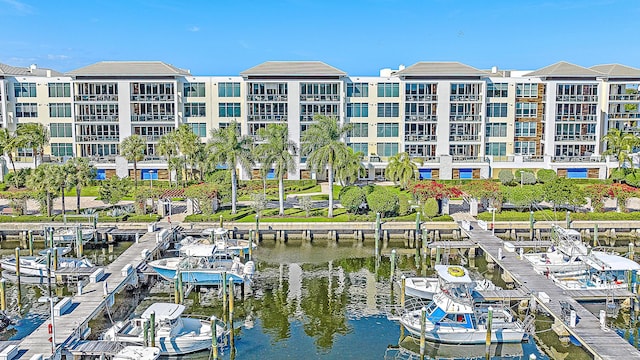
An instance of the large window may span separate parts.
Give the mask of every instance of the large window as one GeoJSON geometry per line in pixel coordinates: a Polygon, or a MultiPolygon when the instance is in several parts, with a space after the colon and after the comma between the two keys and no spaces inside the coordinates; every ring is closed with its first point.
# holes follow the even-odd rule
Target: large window
{"type": "Polygon", "coordinates": [[[378,97],[399,97],[399,84],[397,83],[378,83],[377,88],[378,97]]]}
{"type": "Polygon", "coordinates": [[[352,148],[354,152],[354,153],[361,152],[365,155],[363,156],[368,156],[368,143],[351,143],[347,145],[352,148]]]}
{"type": "Polygon", "coordinates": [[[69,156],[73,156],[73,144],[69,143],[52,143],[50,144],[51,150],[51,155],[60,157],[69,156]]]}
{"type": "Polygon", "coordinates": [[[506,83],[488,83],[487,86],[487,97],[489,97],[506,98],[508,95],[508,84],[506,83]]]}
{"type": "Polygon", "coordinates": [[[518,83],[520,84],[516,84],[516,97],[520,97],[533,98],[538,97],[538,84],[536,83],[518,83]]]}
{"type": "Polygon", "coordinates": [[[72,124],[70,123],[52,123],[48,126],[50,126],[50,137],[72,137],[72,124]]]}
{"type": "Polygon", "coordinates": [[[48,85],[48,89],[49,97],[70,97],[70,84],[68,83],[49,83],[48,85]]]}
{"type": "Polygon", "coordinates": [[[398,143],[378,143],[377,146],[377,155],[387,157],[396,155],[398,152],[398,143]]]}
{"type": "Polygon", "coordinates": [[[184,86],[184,96],[187,97],[204,97],[205,95],[205,83],[185,83],[184,86]]]}
{"type": "Polygon", "coordinates": [[[219,117],[240,117],[241,115],[240,107],[240,103],[220,103],[219,106],[219,117]]]}
{"type": "Polygon", "coordinates": [[[206,128],[206,123],[190,123],[188,124],[191,129],[193,133],[200,137],[206,137],[207,133],[206,128]]]}
{"type": "Polygon", "coordinates": [[[398,135],[398,123],[378,123],[377,126],[377,136],[380,137],[397,137],[398,135]]]}
{"type": "Polygon", "coordinates": [[[515,125],[515,136],[529,137],[533,137],[536,136],[536,131],[537,123],[535,122],[516,122],[515,125]]]}
{"type": "Polygon", "coordinates": [[[516,117],[530,118],[534,118],[537,116],[538,104],[536,103],[531,103],[517,102],[516,105],[516,117]]]}
{"type": "Polygon", "coordinates": [[[36,97],[36,84],[34,83],[15,83],[14,86],[14,93],[15,97],[36,97]]]}
{"type": "Polygon", "coordinates": [[[486,146],[486,155],[501,156],[505,156],[506,154],[506,143],[487,143],[486,146]]]}
{"type": "Polygon", "coordinates": [[[367,97],[369,96],[368,91],[368,83],[348,83],[347,86],[347,97],[367,97]]]}
{"type": "Polygon", "coordinates": [[[491,137],[506,137],[507,128],[507,124],[505,123],[487,123],[486,126],[486,136],[491,137]]]}
{"type": "Polygon", "coordinates": [[[49,106],[49,113],[50,117],[71,117],[71,104],[69,103],[50,103],[49,106]]]}
{"type": "Polygon", "coordinates": [[[534,141],[515,141],[514,146],[514,153],[517,155],[535,155],[536,153],[536,142],[534,141]]]}
{"type": "Polygon", "coordinates": [[[206,104],[204,103],[185,103],[184,105],[185,117],[205,117],[206,115],[206,104]]]}
{"type": "Polygon", "coordinates": [[[218,84],[218,96],[221,97],[240,97],[240,83],[236,82],[224,82],[218,84]]]}
{"type": "Polygon", "coordinates": [[[397,103],[378,103],[377,106],[377,112],[378,117],[398,117],[399,115],[399,104],[397,103]]]}
{"type": "Polygon", "coordinates": [[[348,103],[347,106],[347,117],[368,117],[368,103],[348,103]]]}
{"type": "Polygon", "coordinates": [[[352,129],[350,132],[349,136],[352,137],[368,137],[368,123],[352,123],[352,129]]]}
{"type": "Polygon", "coordinates": [[[490,117],[507,117],[507,103],[491,103],[487,104],[487,116],[490,117]]]}
{"type": "Polygon", "coordinates": [[[16,103],[15,107],[16,111],[16,117],[29,117],[33,118],[38,116],[37,108],[37,104],[35,103],[16,103]]]}

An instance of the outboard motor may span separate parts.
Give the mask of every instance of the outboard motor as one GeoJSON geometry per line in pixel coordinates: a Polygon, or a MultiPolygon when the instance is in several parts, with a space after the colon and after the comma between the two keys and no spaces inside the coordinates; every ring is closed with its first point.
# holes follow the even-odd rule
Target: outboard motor
{"type": "Polygon", "coordinates": [[[252,278],[252,277],[255,272],[255,263],[252,261],[248,261],[244,266],[244,268],[243,273],[244,277],[249,279],[252,278]]]}

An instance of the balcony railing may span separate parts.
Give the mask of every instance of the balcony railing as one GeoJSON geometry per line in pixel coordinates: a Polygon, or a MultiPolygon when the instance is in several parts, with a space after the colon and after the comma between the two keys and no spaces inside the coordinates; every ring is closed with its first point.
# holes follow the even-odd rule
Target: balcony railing
{"type": "Polygon", "coordinates": [[[131,121],[134,122],[144,122],[165,121],[174,122],[175,120],[175,115],[168,115],[170,114],[162,115],[154,115],[145,114],[141,115],[132,115],[131,117],[131,121]]]}
{"type": "Polygon", "coordinates": [[[116,94],[97,94],[95,95],[75,95],[74,97],[75,101],[118,101],[118,95],[116,94]]]}
{"type": "Polygon", "coordinates": [[[524,155],[523,158],[523,162],[544,162],[545,160],[545,159],[544,155],[524,155]]]}
{"type": "Polygon", "coordinates": [[[437,95],[405,95],[405,100],[409,102],[437,102],[437,95]]]}
{"type": "Polygon", "coordinates": [[[147,163],[165,163],[166,161],[166,159],[164,157],[160,156],[155,156],[151,155],[149,156],[145,156],[145,158],[140,162],[147,163]]]}
{"type": "Polygon", "coordinates": [[[495,162],[513,162],[515,161],[515,157],[513,156],[492,156],[492,161],[495,162]]]}
{"type": "Polygon", "coordinates": [[[552,162],[583,162],[581,163],[587,162],[585,163],[592,162],[603,162],[605,161],[605,157],[601,156],[553,156],[552,158],[552,162]]]}
{"type": "Polygon", "coordinates": [[[110,136],[88,135],[78,135],[80,136],[76,136],[76,141],[79,142],[119,142],[120,140],[119,136],[110,136]]]}
{"type": "Polygon", "coordinates": [[[482,119],[481,115],[449,115],[450,121],[463,122],[480,122],[482,119]]]}
{"type": "Polygon", "coordinates": [[[430,142],[437,141],[437,139],[436,135],[423,135],[405,134],[405,136],[404,140],[408,142],[430,142]]]}
{"type": "Polygon", "coordinates": [[[589,122],[597,122],[597,115],[556,115],[556,121],[564,121],[589,122]]]}
{"type": "Polygon", "coordinates": [[[288,99],[288,95],[248,95],[247,98],[248,101],[271,101],[286,102],[288,99]]]}
{"type": "Polygon", "coordinates": [[[595,133],[590,135],[555,135],[555,140],[558,141],[595,141],[596,139],[595,133]]]}
{"type": "Polygon", "coordinates": [[[287,115],[248,115],[247,117],[248,121],[258,122],[273,121],[279,122],[282,121],[287,121],[287,115]]]}
{"type": "Polygon", "coordinates": [[[437,115],[406,115],[405,117],[405,121],[410,122],[437,122],[437,115]]]}
{"type": "Polygon", "coordinates": [[[471,94],[467,95],[451,95],[450,97],[450,101],[480,101],[482,100],[482,96],[478,94],[471,94]]]}
{"type": "Polygon", "coordinates": [[[471,141],[473,142],[481,140],[479,135],[450,135],[449,140],[452,141],[471,141]]]}
{"type": "Polygon", "coordinates": [[[115,163],[116,155],[111,155],[103,156],[95,155],[89,157],[89,160],[91,164],[96,164],[101,163],[99,164],[111,163],[115,163]]]}
{"type": "Polygon", "coordinates": [[[458,163],[462,162],[469,163],[477,163],[488,162],[489,160],[490,159],[484,156],[467,156],[455,155],[453,156],[452,157],[452,161],[458,163]]]}
{"type": "Polygon", "coordinates": [[[609,100],[618,101],[640,101],[640,94],[610,94],[609,96],[609,100]]]}
{"type": "Polygon", "coordinates": [[[609,112],[608,115],[609,119],[640,119],[640,113],[636,113],[628,112],[621,113],[609,112]]]}
{"type": "Polygon", "coordinates": [[[143,101],[147,102],[158,101],[162,102],[163,101],[174,101],[175,99],[175,95],[171,94],[156,95],[142,94],[132,94],[131,97],[131,101],[143,101]]]}
{"type": "Polygon", "coordinates": [[[556,101],[565,102],[597,102],[598,100],[598,96],[596,95],[557,95],[556,97],[556,101]]]}
{"type": "Polygon", "coordinates": [[[120,119],[118,115],[76,115],[75,119],[77,123],[78,122],[116,122],[120,119]]]}
{"type": "Polygon", "coordinates": [[[440,161],[440,157],[436,156],[422,156],[418,154],[409,154],[411,159],[414,160],[420,160],[424,163],[439,163],[440,161]]]}
{"type": "Polygon", "coordinates": [[[340,95],[300,95],[300,101],[307,102],[329,101],[335,102],[340,101],[340,95]]]}

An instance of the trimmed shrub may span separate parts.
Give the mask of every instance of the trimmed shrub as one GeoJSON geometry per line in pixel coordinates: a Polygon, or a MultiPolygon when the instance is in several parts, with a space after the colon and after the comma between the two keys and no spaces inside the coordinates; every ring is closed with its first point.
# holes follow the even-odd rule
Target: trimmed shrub
{"type": "Polygon", "coordinates": [[[542,169],[537,172],[537,178],[538,182],[542,183],[546,183],[551,182],[557,179],[557,175],[555,171],[551,169],[542,169]]]}
{"type": "Polygon", "coordinates": [[[376,186],[373,191],[366,196],[366,200],[369,207],[372,212],[376,213],[380,213],[382,217],[392,215],[396,213],[398,209],[398,196],[389,191],[386,187],[376,186]]]}
{"type": "Polygon", "coordinates": [[[433,198],[428,198],[430,199],[427,199],[422,207],[422,211],[425,217],[432,219],[438,215],[439,210],[439,206],[437,200],[433,198]]]}
{"type": "Polygon", "coordinates": [[[343,207],[350,213],[354,214],[358,212],[362,204],[366,202],[366,196],[363,190],[356,186],[357,187],[351,187],[346,191],[341,193],[340,197],[340,201],[343,207]]]}
{"type": "Polygon", "coordinates": [[[399,193],[398,195],[399,201],[399,206],[398,210],[399,216],[404,216],[412,213],[413,212],[413,208],[411,207],[410,198],[407,194],[403,193],[399,193]]]}
{"type": "Polygon", "coordinates": [[[498,177],[500,181],[503,185],[512,185],[514,181],[514,176],[511,170],[505,169],[503,169],[499,171],[498,177]]]}

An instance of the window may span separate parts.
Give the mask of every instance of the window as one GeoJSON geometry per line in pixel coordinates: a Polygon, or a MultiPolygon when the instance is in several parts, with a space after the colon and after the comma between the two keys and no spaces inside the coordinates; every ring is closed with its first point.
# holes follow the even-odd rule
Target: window
{"type": "Polygon", "coordinates": [[[53,137],[72,137],[72,124],[70,123],[52,123],[48,126],[50,126],[50,136],[53,137]]]}
{"type": "Polygon", "coordinates": [[[398,143],[378,143],[377,146],[377,155],[387,157],[396,155],[398,152],[398,143]]]}
{"type": "Polygon", "coordinates": [[[537,116],[538,103],[529,103],[517,102],[516,105],[516,117],[533,118],[537,116]]]}
{"type": "Polygon", "coordinates": [[[20,157],[32,157],[33,155],[33,149],[31,148],[18,148],[17,151],[17,155],[20,157]]]}
{"type": "Polygon", "coordinates": [[[206,115],[206,104],[204,103],[185,103],[184,105],[185,117],[205,117],[206,115]]]}
{"type": "Polygon", "coordinates": [[[71,117],[71,104],[69,103],[50,103],[49,106],[49,116],[52,117],[71,117]]]}
{"type": "Polygon", "coordinates": [[[240,117],[241,115],[240,107],[240,103],[220,103],[219,106],[219,117],[240,117]]]}
{"type": "Polygon", "coordinates": [[[49,83],[48,85],[48,89],[49,97],[70,97],[70,84],[68,83],[49,83]]]}
{"type": "Polygon", "coordinates": [[[378,124],[377,125],[377,136],[380,137],[397,137],[398,135],[398,123],[380,123],[378,124]]]}
{"type": "Polygon", "coordinates": [[[50,144],[51,148],[51,155],[60,157],[69,156],[73,156],[73,144],[69,143],[52,143],[50,144]]]}
{"type": "Polygon", "coordinates": [[[536,131],[537,123],[535,122],[516,122],[515,125],[515,136],[531,137],[536,136],[536,131]]]}
{"type": "Polygon", "coordinates": [[[15,107],[16,113],[16,117],[37,117],[38,115],[37,108],[37,104],[35,103],[16,103],[15,107]]]}
{"type": "Polygon", "coordinates": [[[204,97],[205,95],[205,83],[185,83],[184,86],[184,96],[187,97],[204,97]]]}
{"type": "Polygon", "coordinates": [[[507,103],[491,103],[487,104],[487,116],[490,117],[507,117],[507,103]]]}
{"type": "Polygon", "coordinates": [[[379,117],[398,117],[399,115],[399,104],[397,103],[378,103],[377,106],[378,112],[377,110],[378,116],[379,117]]]}
{"type": "Polygon", "coordinates": [[[361,152],[365,155],[363,156],[368,156],[368,143],[351,143],[347,145],[352,148],[354,152],[354,153],[361,152]]]}
{"type": "Polygon", "coordinates": [[[491,137],[504,137],[506,136],[507,124],[505,123],[487,123],[486,126],[486,136],[491,137]]]}
{"type": "Polygon", "coordinates": [[[218,96],[221,97],[240,97],[240,83],[236,82],[224,82],[218,84],[218,96]]]}
{"type": "Polygon", "coordinates": [[[399,84],[397,83],[378,83],[378,97],[399,97],[399,84]]]}
{"type": "Polygon", "coordinates": [[[536,83],[518,83],[520,84],[516,84],[516,97],[522,97],[533,98],[538,97],[538,84],[536,83]]]}
{"type": "Polygon", "coordinates": [[[347,106],[347,117],[368,117],[368,103],[348,103],[347,106]]]}
{"type": "Polygon", "coordinates": [[[369,96],[368,91],[368,83],[348,83],[347,86],[347,97],[367,97],[369,96]]]}
{"type": "Polygon", "coordinates": [[[368,123],[352,123],[352,129],[350,132],[349,136],[352,137],[368,137],[368,123]]]}
{"type": "Polygon", "coordinates": [[[506,154],[506,143],[487,143],[486,150],[486,155],[501,156],[505,156],[506,154]]]}
{"type": "Polygon", "coordinates": [[[514,153],[517,155],[535,155],[536,153],[536,142],[534,141],[515,141],[514,148],[514,153]]]}
{"type": "Polygon", "coordinates": [[[506,83],[488,83],[487,88],[487,97],[489,97],[506,98],[508,95],[508,84],[506,83]]]}
{"type": "Polygon", "coordinates": [[[200,137],[206,137],[207,133],[206,128],[206,123],[190,123],[188,124],[191,129],[193,133],[200,137]]]}
{"type": "Polygon", "coordinates": [[[15,97],[36,97],[36,84],[34,83],[15,83],[14,86],[14,93],[15,97]]]}

